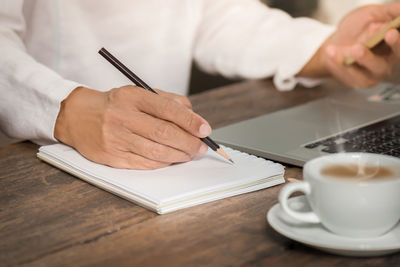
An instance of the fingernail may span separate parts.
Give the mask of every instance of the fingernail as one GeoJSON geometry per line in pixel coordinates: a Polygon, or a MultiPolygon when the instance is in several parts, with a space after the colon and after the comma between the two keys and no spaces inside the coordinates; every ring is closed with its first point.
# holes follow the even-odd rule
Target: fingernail
{"type": "Polygon", "coordinates": [[[210,135],[211,131],[211,127],[210,126],[206,124],[202,124],[199,129],[199,132],[201,136],[206,136],[210,135]]]}
{"type": "Polygon", "coordinates": [[[327,45],[326,51],[327,55],[332,58],[336,55],[336,48],[334,46],[330,45],[328,47],[327,45]]]}
{"type": "Polygon", "coordinates": [[[207,145],[203,143],[200,147],[199,152],[200,156],[201,155],[205,154],[208,150],[208,146],[207,145]]]}

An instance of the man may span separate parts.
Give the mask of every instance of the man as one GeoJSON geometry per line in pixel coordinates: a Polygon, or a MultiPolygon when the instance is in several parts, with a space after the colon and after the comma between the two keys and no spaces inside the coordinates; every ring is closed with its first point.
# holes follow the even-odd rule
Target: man
{"type": "Polygon", "coordinates": [[[220,73],[228,77],[259,78],[274,76],[274,84],[281,90],[291,89],[299,82],[306,84],[316,83],[314,78],[332,76],[352,87],[367,87],[377,83],[389,75],[393,65],[399,61],[400,51],[399,33],[394,29],[385,35],[386,48],[376,54],[368,50],[361,44],[400,13],[400,3],[363,7],[348,14],[336,29],[306,18],[293,19],[281,11],[269,8],[254,0],[164,0],[111,1],[99,0],[70,1],[30,0],[0,0],[0,78],[1,102],[0,123],[3,131],[14,138],[27,139],[43,144],[60,141],[73,147],[89,160],[119,168],[150,169],[167,166],[175,162],[183,162],[204,154],[208,148],[198,139],[212,133],[208,122],[193,112],[187,98],[176,95],[186,93],[192,58],[206,71],[220,73]],[[103,46],[110,50],[153,87],[166,89],[170,93],[159,90],[159,96],[134,86],[120,86],[131,83],[96,53],[103,46]],[[356,60],[356,64],[344,67],[343,59],[351,54],[356,60]]]}

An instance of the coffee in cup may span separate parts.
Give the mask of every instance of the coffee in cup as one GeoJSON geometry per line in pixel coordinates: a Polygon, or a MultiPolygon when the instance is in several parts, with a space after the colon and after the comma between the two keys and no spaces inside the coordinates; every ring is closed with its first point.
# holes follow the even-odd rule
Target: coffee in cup
{"type": "Polygon", "coordinates": [[[384,234],[396,225],[400,218],[400,159],[384,155],[365,153],[339,153],[324,156],[314,159],[306,163],[303,170],[304,181],[287,184],[280,192],[279,199],[282,209],[290,216],[301,221],[312,223],[320,223],[330,231],[339,235],[354,237],[375,237],[384,234]],[[297,191],[304,192],[313,212],[306,213],[294,211],[288,205],[287,200],[292,193],[297,191]]]}
{"type": "Polygon", "coordinates": [[[321,175],[330,178],[328,177],[339,179],[346,179],[367,180],[377,179],[384,178],[384,179],[391,178],[398,178],[398,173],[396,173],[396,168],[392,166],[391,168],[386,166],[372,165],[358,164],[354,163],[352,164],[335,164],[329,165],[321,169],[321,175]]]}

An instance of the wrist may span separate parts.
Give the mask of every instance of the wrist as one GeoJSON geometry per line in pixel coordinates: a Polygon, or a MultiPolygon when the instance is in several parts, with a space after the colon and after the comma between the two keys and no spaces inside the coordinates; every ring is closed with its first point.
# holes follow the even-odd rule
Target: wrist
{"type": "Polygon", "coordinates": [[[326,59],[327,55],[326,50],[329,38],[318,48],[318,50],[314,54],[312,57],[300,71],[296,76],[311,78],[322,78],[330,76],[330,73],[326,65],[326,59]]]}
{"type": "Polygon", "coordinates": [[[84,87],[77,87],[61,102],[60,109],[56,121],[54,129],[54,136],[57,140],[70,146],[74,146],[74,141],[72,129],[76,127],[79,127],[78,123],[78,119],[82,114],[82,112],[91,108],[89,105],[98,95],[103,93],[98,91],[84,87]]]}

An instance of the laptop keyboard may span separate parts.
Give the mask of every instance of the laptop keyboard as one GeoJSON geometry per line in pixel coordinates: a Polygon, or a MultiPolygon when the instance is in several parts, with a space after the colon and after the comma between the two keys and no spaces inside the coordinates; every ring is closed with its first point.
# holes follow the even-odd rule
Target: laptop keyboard
{"type": "Polygon", "coordinates": [[[382,154],[400,157],[400,115],[399,115],[392,118],[375,123],[358,129],[347,132],[310,144],[305,145],[304,147],[309,149],[320,148],[322,152],[332,153],[341,152],[365,152],[382,154]]]}

